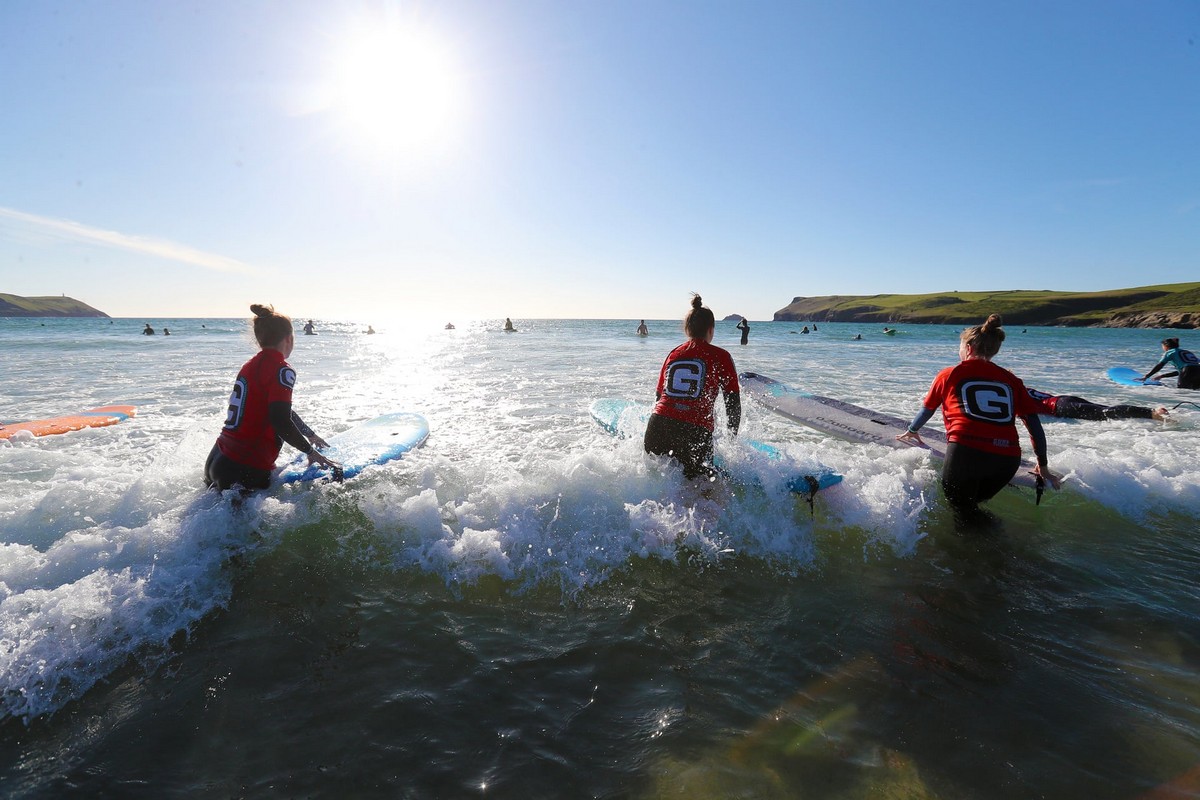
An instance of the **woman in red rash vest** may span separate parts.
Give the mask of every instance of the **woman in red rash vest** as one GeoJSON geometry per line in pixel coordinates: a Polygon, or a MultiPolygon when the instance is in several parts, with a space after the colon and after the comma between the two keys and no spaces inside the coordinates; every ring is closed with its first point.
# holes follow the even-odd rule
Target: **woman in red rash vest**
{"type": "Polygon", "coordinates": [[[718,393],[723,394],[728,428],[735,436],[740,425],[741,409],[737,372],[730,354],[725,350],[711,344],[715,329],[715,317],[711,310],[703,306],[700,295],[693,294],[692,307],[683,322],[688,341],[672,350],[663,363],[656,387],[656,402],[645,432],[644,445],[646,453],[671,456],[682,464],[685,477],[690,480],[703,475],[711,480],[715,473],[712,463],[713,449],[714,410],[718,393]]]}
{"type": "Polygon", "coordinates": [[[335,463],[317,451],[316,447],[328,447],[327,443],[313,432],[292,410],[292,392],[297,375],[286,360],[293,351],[295,341],[291,319],[269,307],[255,304],[250,307],[255,316],[253,323],[255,337],[262,350],[241,367],[230,399],[225,424],[205,463],[205,484],[223,490],[236,486],[246,490],[263,489],[269,486],[272,469],[284,441],[307,455],[309,463],[336,468],[335,463]]]}
{"type": "Polygon", "coordinates": [[[1036,473],[1058,489],[1058,479],[1048,469],[1045,435],[1038,416],[1040,409],[1019,378],[991,362],[1005,338],[1001,317],[993,313],[983,324],[965,329],[960,336],[959,364],[942,370],[935,378],[919,412],[905,433],[897,437],[900,441],[922,444],[918,431],[940,406],[949,441],[941,481],[948,502],[960,516],[977,513],[979,503],[993,497],[1012,479],[1020,465],[1021,453],[1015,421],[1019,416],[1029,431],[1037,461],[1036,473]]]}

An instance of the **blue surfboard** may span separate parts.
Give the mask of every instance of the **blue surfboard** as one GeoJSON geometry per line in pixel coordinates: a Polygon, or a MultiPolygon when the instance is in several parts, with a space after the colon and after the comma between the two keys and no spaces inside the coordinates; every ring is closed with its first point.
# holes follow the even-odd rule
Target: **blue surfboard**
{"type": "Polygon", "coordinates": [[[1123,386],[1163,386],[1161,382],[1155,379],[1142,380],[1143,373],[1138,372],[1129,367],[1114,367],[1107,370],[1107,377],[1111,380],[1123,386]]]}
{"type": "MultiPolygon", "coordinates": [[[[416,413],[399,412],[383,415],[357,425],[328,439],[329,446],[321,453],[342,465],[340,479],[349,479],[361,473],[366,467],[382,464],[401,458],[404,454],[423,443],[429,435],[429,426],[424,417],[416,413]]],[[[307,457],[302,454],[281,469],[279,476],[282,482],[310,481],[322,477],[339,478],[326,468],[308,464],[307,457]]]]}
{"type": "MultiPolygon", "coordinates": [[[[650,413],[648,406],[624,399],[605,398],[594,401],[590,408],[591,417],[607,431],[622,438],[633,438],[644,434],[650,413]]],[[[794,473],[788,476],[787,485],[790,491],[810,496],[816,491],[830,487],[842,481],[843,476],[822,465],[817,465],[815,469],[805,470],[797,466],[794,473]]],[[[788,458],[777,448],[771,445],[751,440],[742,440],[749,447],[773,461],[784,461],[788,458]]],[[[719,470],[728,471],[729,465],[718,455],[714,460],[714,464],[719,470]]]]}

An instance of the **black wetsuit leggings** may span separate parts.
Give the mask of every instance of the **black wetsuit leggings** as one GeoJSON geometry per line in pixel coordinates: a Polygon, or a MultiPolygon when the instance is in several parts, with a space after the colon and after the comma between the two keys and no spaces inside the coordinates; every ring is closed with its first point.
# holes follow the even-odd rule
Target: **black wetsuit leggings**
{"type": "Polygon", "coordinates": [[[691,480],[701,476],[712,477],[714,470],[712,463],[714,450],[712,432],[706,428],[655,414],[651,414],[644,437],[644,448],[647,453],[670,456],[681,463],[686,478],[691,480]]]}
{"type": "Polygon", "coordinates": [[[1098,421],[1120,419],[1153,419],[1153,409],[1138,406],[1126,405],[1103,406],[1075,396],[1059,396],[1055,408],[1057,417],[1098,421]]]}
{"type": "Polygon", "coordinates": [[[1177,381],[1177,387],[1181,389],[1189,389],[1193,390],[1200,389],[1200,366],[1194,365],[1186,365],[1180,372],[1177,381]]]}
{"type": "Polygon", "coordinates": [[[204,471],[205,486],[215,486],[223,491],[236,485],[248,490],[266,489],[270,486],[271,471],[247,466],[237,463],[220,452],[219,448],[215,443],[206,461],[204,471]]]}
{"type": "Polygon", "coordinates": [[[1019,455],[1009,456],[992,453],[957,443],[948,443],[941,481],[946,499],[956,511],[971,511],[980,503],[993,497],[1008,484],[1020,466],[1021,460],[1019,455]]]}

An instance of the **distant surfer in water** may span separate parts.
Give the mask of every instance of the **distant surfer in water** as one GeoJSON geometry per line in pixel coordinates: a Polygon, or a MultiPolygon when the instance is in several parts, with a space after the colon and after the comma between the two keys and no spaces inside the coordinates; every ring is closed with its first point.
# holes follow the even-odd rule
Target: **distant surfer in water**
{"type": "Polygon", "coordinates": [[[1096,421],[1123,419],[1165,419],[1169,413],[1165,407],[1153,409],[1145,407],[1129,405],[1119,405],[1107,406],[1090,401],[1080,397],[1068,395],[1055,396],[1027,387],[1027,392],[1041,407],[1040,415],[1096,421]]]}
{"type": "Polygon", "coordinates": [[[749,336],[750,326],[746,318],[742,317],[736,328],[741,331],[740,345],[747,345],[749,336]]]}
{"type": "Polygon", "coordinates": [[[1038,416],[1040,408],[1019,378],[990,361],[998,352],[1005,337],[1001,317],[993,313],[983,324],[965,329],[960,336],[959,364],[939,371],[924,399],[922,408],[898,440],[913,444],[923,444],[918,431],[941,407],[948,440],[941,481],[947,501],[960,517],[969,518],[978,514],[978,504],[993,497],[1012,479],[1021,463],[1021,451],[1015,421],[1019,417],[1029,431],[1037,461],[1034,474],[1057,489],[1060,482],[1048,469],[1045,434],[1038,416]]]}
{"type": "Polygon", "coordinates": [[[155,335],[155,330],[151,327],[149,323],[146,323],[143,331],[143,335],[155,335]]]}
{"type": "Polygon", "coordinates": [[[512,322],[510,318],[506,318],[505,323],[504,330],[507,332],[516,332],[512,322]]]}
{"type": "Polygon", "coordinates": [[[648,336],[648,329],[643,318],[640,323],[637,329],[637,334],[640,336],[648,336]]]}
{"type": "Polygon", "coordinates": [[[303,328],[304,333],[307,335],[316,335],[314,323],[312,319],[309,319],[303,328]]]}
{"type": "Polygon", "coordinates": [[[292,409],[292,394],[297,375],[286,360],[293,351],[295,339],[291,321],[287,316],[275,312],[273,307],[255,304],[250,307],[255,316],[252,327],[261,351],[241,367],[231,395],[225,424],[207,459],[204,469],[206,486],[215,486],[222,490],[237,486],[247,490],[268,488],[276,459],[284,442],[306,454],[309,463],[335,468],[336,464],[318,451],[316,447],[328,447],[327,443],[307,426],[292,409]]]}
{"type": "Polygon", "coordinates": [[[1143,382],[1154,376],[1158,372],[1169,364],[1175,367],[1178,375],[1177,382],[1177,388],[1192,390],[1200,389],[1200,359],[1193,352],[1183,349],[1179,346],[1179,339],[1175,337],[1169,337],[1162,340],[1161,344],[1164,354],[1158,363],[1147,373],[1142,378],[1143,382]]]}
{"type": "Polygon", "coordinates": [[[727,424],[731,434],[736,435],[741,419],[740,389],[734,362],[728,351],[711,344],[715,330],[715,316],[711,310],[703,306],[701,296],[693,294],[691,309],[684,319],[684,327],[689,339],[668,354],[661,368],[655,392],[656,402],[648,422],[644,440],[645,451],[650,454],[671,456],[682,465],[685,477],[690,480],[703,475],[710,479],[716,474],[712,462],[714,452],[713,439],[715,402],[719,393],[723,395],[727,424]]]}

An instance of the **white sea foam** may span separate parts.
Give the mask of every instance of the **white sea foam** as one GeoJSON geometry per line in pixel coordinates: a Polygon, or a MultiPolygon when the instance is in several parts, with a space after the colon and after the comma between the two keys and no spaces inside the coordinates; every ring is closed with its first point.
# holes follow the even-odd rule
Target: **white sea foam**
{"type": "MultiPolygon", "coordinates": [[[[433,433],[425,446],[400,462],[371,470],[343,485],[285,487],[254,496],[235,510],[230,499],[202,491],[200,468],[219,427],[235,370],[253,353],[241,322],[173,320],[171,339],[139,336],[140,321],[57,320],[42,328],[2,319],[1,363],[16,365],[0,386],[0,421],[50,417],[109,403],[137,403],[138,417],[110,428],[5,442],[0,455],[0,715],[28,718],[51,713],[132,658],[152,664],[202,618],[228,603],[237,564],[278,546],[288,532],[309,525],[384,569],[424,571],[456,586],[496,578],[517,591],[555,585],[568,599],[645,560],[686,558],[702,565],[748,555],[792,575],[811,569],[846,532],[901,559],[914,557],[938,508],[937,470],[923,451],[869,447],[833,440],[745,403],[743,436],[777,443],[791,464],[806,470],[825,464],[845,476],[842,483],[817,495],[813,510],[785,489],[785,467],[722,439],[719,448],[746,486],[700,488],[684,484],[672,464],[643,455],[640,440],[610,437],[588,418],[588,404],[600,396],[650,401],[661,358],[680,338],[677,321],[654,324],[649,339],[634,337],[632,323],[522,321],[517,335],[463,322],[456,331],[413,331],[375,321],[379,336],[364,337],[365,324],[322,323],[320,337],[300,337],[292,362],[299,374],[296,409],[325,436],[380,413],[404,409],[426,414],[433,433]]],[[[731,325],[717,334],[741,367],[903,417],[911,416],[935,371],[953,360],[957,339],[951,328],[917,328],[901,337],[873,337],[874,326],[822,325],[819,335],[788,336],[788,326],[755,325],[751,345],[740,349],[731,325]]],[[[1052,468],[1068,476],[1066,491],[1133,521],[1164,514],[1194,517],[1200,506],[1200,413],[1184,407],[1169,422],[1047,423],[1052,468]]],[[[1125,389],[1103,381],[1102,369],[1113,363],[1145,364],[1157,355],[1154,332],[1038,330],[1011,337],[1000,361],[1039,388],[1113,402],[1171,405],[1189,397],[1176,389],[1125,389]]],[[[1071,510],[1052,501],[1037,511],[1048,518],[1071,510]]]]}

